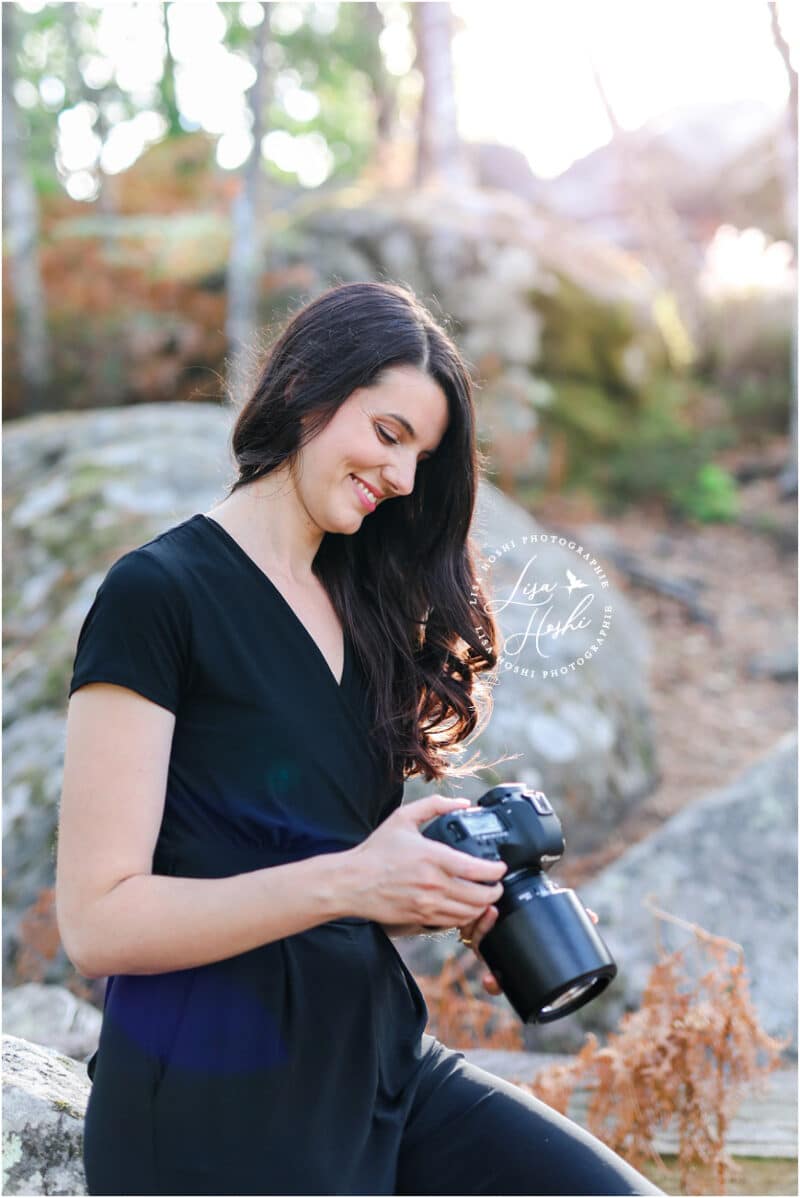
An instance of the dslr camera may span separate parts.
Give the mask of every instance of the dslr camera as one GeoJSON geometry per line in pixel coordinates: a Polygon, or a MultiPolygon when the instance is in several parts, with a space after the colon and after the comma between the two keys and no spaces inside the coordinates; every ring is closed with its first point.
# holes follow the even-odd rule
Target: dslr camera
{"type": "Polygon", "coordinates": [[[544,793],[517,783],[503,783],[484,793],[476,806],[438,816],[422,829],[425,836],[477,857],[505,861],[508,868],[502,879],[504,890],[496,905],[499,913],[494,927],[480,940],[480,952],[518,1016],[526,1023],[545,1023],[559,1019],[583,1006],[604,991],[618,971],[609,951],[573,890],[557,888],[545,874],[549,867],[563,856],[565,843],[560,822],[544,793]]]}

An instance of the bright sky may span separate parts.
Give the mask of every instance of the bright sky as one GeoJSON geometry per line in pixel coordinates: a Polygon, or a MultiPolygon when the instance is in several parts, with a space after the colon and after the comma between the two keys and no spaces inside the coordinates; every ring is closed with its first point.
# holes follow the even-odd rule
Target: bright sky
{"type": "MultiPolygon", "coordinates": [[[[496,141],[522,149],[536,174],[552,178],[608,139],[610,130],[592,80],[588,52],[594,57],[622,126],[632,129],[664,109],[691,102],[754,98],[779,109],[789,95],[786,74],[771,37],[767,0],[491,0],[453,0],[452,9],[466,26],[453,39],[460,130],[465,138],[496,141]]],[[[184,0],[169,7],[171,45],[177,62],[177,93],[182,114],[190,126],[219,134],[218,161],[226,169],[236,169],[248,154],[251,142],[242,91],[252,82],[252,66],[222,46],[223,16],[214,0],[184,0]]],[[[162,5],[155,3],[88,1],[101,10],[100,53],[83,64],[92,86],[101,87],[113,74],[144,108],[133,120],[117,122],[101,154],[102,169],[112,174],[127,168],[164,129],[163,117],[148,109],[161,68],[163,49],[162,5]]],[[[59,163],[73,198],[91,200],[96,194],[95,168],[100,145],[95,129],[97,106],[83,102],[59,117],[59,163]]],[[[327,178],[333,161],[323,137],[313,132],[297,137],[275,129],[265,137],[261,151],[285,169],[298,171],[300,182],[312,188],[327,178]]],[[[288,32],[299,25],[304,10],[321,32],[333,27],[337,4],[308,5],[276,0],[271,7],[272,21],[288,32]]],[[[290,70],[279,74],[275,82],[285,109],[300,120],[315,116],[319,102],[290,70]]],[[[405,27],[394,25],[382,42],[391,70],[401,76],[408,70],[413,49],[405,27]]],[[[794,0],[779,0],[782,19],[800,60],[800,5],[794,0]]],[[[63,101],[63,84],[52,78],[41,81],[40,97],[55,110],[63,101]]],[[[243,22],[254,28],[263,18],[262,4],[247,0],[239,5],[243,22]]],[[[20,79],[15,96],[24,107],[37,102],[34,86],[20,79]]],[[[44,0],[20,0],[21,8],[40,9],[44,0]]]]}
{"type": "MultiPolygon", "coordinates": [[[[454,49],[461,134],[469,139],[502,141],[523,150],[534,172],[546,178],[558,175],[574,160],[610,140],[610,129],[594,85],[587,50],[591,52],[621,125],[633,129],[664,109],[687,103],[756,98],[779,109],[789,97],[786,73],[771,36],[769,8],[766,0],[523,0],[453,0],[453,11],[465,20],[467,28],[456,36],[454,49]]],[[[793,64],[800,68],[800,4],[780,0],[781,25],[793,46],[793,64]]]]}

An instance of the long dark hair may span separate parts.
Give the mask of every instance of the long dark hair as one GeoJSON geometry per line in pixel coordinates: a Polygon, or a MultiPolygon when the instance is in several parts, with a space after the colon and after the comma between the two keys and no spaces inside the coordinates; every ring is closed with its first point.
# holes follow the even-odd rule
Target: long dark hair
{"type": "Polygon", "coordinates": [[[449,424],[436,453],[418,465],[413,493],[382,503],[354,535],[326,533],[311,567],[325,588],[357,654],[369,686],[376,748],[396,782],[420,774],[429,782],[448,776],[469,776],[491,764],[472,759],[462,766],[452,762],[461,741],[483,729],[491,713],[499,637],[493,618],[483,611],[485,599],[476,568],[482,560],[469,535],[479,475],[486,463],[477,446],[471,379],[454,342],[411,291],[393,283],[359,282],[334,286],[295,312],[272,345],[253,393],[239,411],[231,435],[231,449],[240,473],[228,494],[295,460],[298,451],[322,429],[354,390],[379,383],[384,370],[398,365],[413,365],[438,383],[447,399],[449,424]]]}

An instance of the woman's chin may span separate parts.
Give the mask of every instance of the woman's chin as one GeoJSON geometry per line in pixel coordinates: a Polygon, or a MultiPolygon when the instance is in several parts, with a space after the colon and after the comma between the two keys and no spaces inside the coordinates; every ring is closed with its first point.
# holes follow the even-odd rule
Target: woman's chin
{"type": "Polygon", "coordinates": [[[328,526],[326,531],[347,535],[358,532],[362,526],[364,513],[360,513],[357,511],[352,511],[342,512],[332,517],[328,522],[328,526]]]}

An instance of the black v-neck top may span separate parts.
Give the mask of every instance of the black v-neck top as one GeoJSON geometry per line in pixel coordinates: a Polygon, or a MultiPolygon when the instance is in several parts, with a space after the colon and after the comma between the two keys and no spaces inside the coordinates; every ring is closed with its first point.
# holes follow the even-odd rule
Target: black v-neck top
{"type": "MultiPolygon", "coordinates": [[[[99,1049],[88,1066],[93,1085],[84,1151],[90,1194],[93,1170],[107,1134],[91,1131],[116,1111],[130,1149],[128,1193],[390,1193],[401,1132],[425,1054],[426,1003],[381,925],[352,915],[205,966],[153,975],[118,975],[108,981],[99,1049]]],[[[314,639],[268,576],[221,525],[199,513],[122,556],[108,571],[80,630],[69,693],[90,682],[116,682],[175,713],[163,817],[153,857],[154,874],[219,878],[351,847],[361,842],[401,802],[403,785],[385,776],[374,753],[364,674],[347,635],[341,684],[336,679],[314,639]]]]}
{"type": "MultiPolygon", "coordinates": [[[[221,525],[200,513],[124,555],[109,570],[81,629],[69,693],[91,681],[114,682],[133,689],[176,714],[163,823],[156,852],[156,867],[168,849],[178,852],[184,840],[208,845],[219,861],[221,845],[253,853],[258,865],[267,865],[352,846],[365,838],[400,801],[403,789],[379,773],[373,750],[365,680],[346,634],[343,676],[339,684],[314,639],[269,577],[221,525]]],[[[203,861],[204,875],[214,864],[203,861]]]]}
{"type": "MultiPolygon", "coordinates": [[[[221,524],[212,518],[204,515],[202,517],[214,528],[218,529],[220,533],[248,567],[253,569],[267,584],[273,596],[278,602],[282,601],[286,606],[291,614],[297,618],[303,630],[307,632],[304,624],[299,619],[278,588],[274,585],[269,577],[254,560],[221,524]]],[[[343,689],[347,686],[347,678],[349,659],[349,639],[345,632],[344,639],[343,669],[341,679],[334,679],[339,687],[343,689]]],[[[319,651],[317,644],[313,637],[308,633],[311,649],[319,651]]]]}

